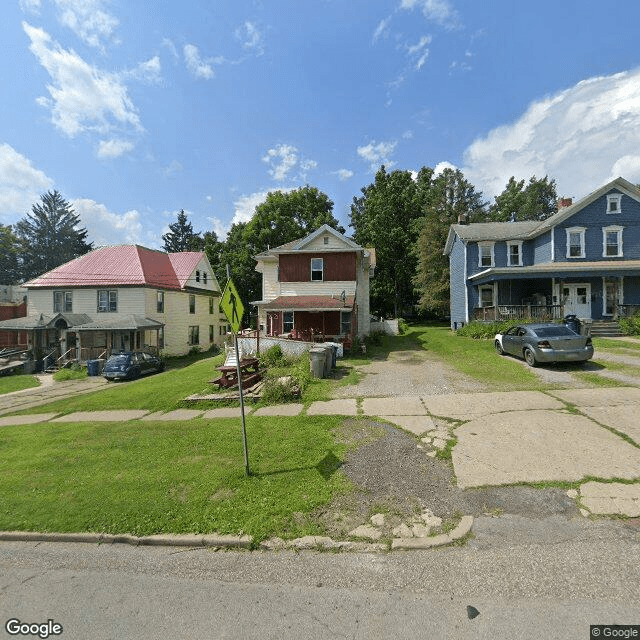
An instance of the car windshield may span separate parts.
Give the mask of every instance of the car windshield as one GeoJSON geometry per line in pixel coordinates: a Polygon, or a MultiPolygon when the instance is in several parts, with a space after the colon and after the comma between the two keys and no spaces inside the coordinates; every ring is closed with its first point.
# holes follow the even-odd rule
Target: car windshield
{"type": "Polygon", "coordinates": [[[109,358],[108,364],[117,364],[119,365],[124,364],[128,364],[131,356],[128,354],[121,354],[117,355],[114,355],[109,358]]]}
{"type": "Polygon", "coordinates": [[[534,333],[539,337],[553,337],[572,336],[576,335],[572,330],[567,327],[563,325],[555,325],[557,326],[546,327],[542,327],[534,329],[534,333]]]}

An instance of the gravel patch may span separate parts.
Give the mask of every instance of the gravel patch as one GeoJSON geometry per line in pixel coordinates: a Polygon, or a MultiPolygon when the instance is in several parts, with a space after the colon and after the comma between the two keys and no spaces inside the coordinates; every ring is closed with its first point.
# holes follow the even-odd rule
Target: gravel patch
{"type": "Polygon", "coordinates": [[[578,515],[577,507],[564,490],[554,488],[540,489],[524,486],[500,487],[463,490],[456,486],[451,462],[428,457],[424,450],[418,449],[419,440],[392,426],[372,420],[345,420],[344,433],[337,436],[345,443],[359,447],[351,451],[341,469],[357,488],[354,492],[340,496],[314,514],[314,518],[325,526],[329,535],[338,539],[361,525],[367,524],[374,513],[384,513],[386,525],[390,530],[415,517],[426,508],[445,521],[455,521],[463,514],[472,516],[511,514],[524,515],[529,518],[543,518],[556,514],[572,517],[578,515]]]}
{"type": "Polygon", "coordinates": [[[338,388],[334,392],[335,397],[415,396],[456,393],[461,392],[479,392],[487,390],[487,386],[456,371],[428,352],[423,350],[392,351],[386,358],[375,359],[369,364],[355,367],[366,376],[357,384],[338,388]]]}

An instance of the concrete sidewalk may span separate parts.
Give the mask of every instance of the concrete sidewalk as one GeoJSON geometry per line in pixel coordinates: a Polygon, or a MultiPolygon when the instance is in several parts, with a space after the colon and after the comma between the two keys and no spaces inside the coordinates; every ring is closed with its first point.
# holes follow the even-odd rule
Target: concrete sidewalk
{"type": "MultiPolygon", "coordinates": [[[[575,497],[583,507],[594,513],[624,514],[636,518],[640,502],[640,428],[637,416],[640,412],[640,389],[634,387],[614,388],[579,389],[550,392],[471,393],[420,397],[414,396],[357,399],[343,398],[313,403],[305,409],[301,404],[274,405],[256,410],[246,406],[246,416],[258,418],[265,416],[316,416],[331,415],[381,418],[421,437],[416,446],[432,457],[454,437],[457,441],[451,454],[458,485],[462,488],[545,482],[572,482],[579,486],[582,478],[593,477],[610,482],[583,483],[575,497]]],[[[206,410],[188,409],[151,413],[145,410],[82,412],[61,416],[50,413],[22,416],[0,416],[0,426],[37,424],[43,426],[48,422],[165,421],[211,420],[240,417],[240,410],[236,407],[206,410]]]]}

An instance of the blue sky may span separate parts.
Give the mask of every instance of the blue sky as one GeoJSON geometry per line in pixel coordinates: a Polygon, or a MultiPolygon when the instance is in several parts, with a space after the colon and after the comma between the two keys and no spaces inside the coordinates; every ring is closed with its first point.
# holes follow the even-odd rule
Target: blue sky
{"type": "Polygon", "coordinates": [[[502,190],[511,174],[519,178],[548,175],[557,179],[559,194],[579,198],[619,175],[640,183],[640,50],[637,45],[638,4],[630,0],[605,3],[591,1],[435,0],[187,0],[159,3],[125,0],[8,0],[3,6],[0,30],[3,46],[0,116],[0,223],[11,224],[23,217],[46,190],[57,189],[72,202],[95,244],[138,243],[155,248],[180,209],[184,208],[197,231],[215,230],[222,238],[233,222],[247,220],[269,190],[295,188],[308,183],[326,192],[335,203],[334,214],[347,226],[350,202],[372,180],[381,162],[391,169],[456,166],[489,198],[502,190]]]}

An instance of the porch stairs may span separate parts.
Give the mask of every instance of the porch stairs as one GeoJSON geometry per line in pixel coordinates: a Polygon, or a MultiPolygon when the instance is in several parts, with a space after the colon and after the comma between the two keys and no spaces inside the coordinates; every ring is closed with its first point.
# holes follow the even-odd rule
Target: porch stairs
{"type": "Polygon", "coordinates": [[[617,321],[594,321],[591,325],[591,335],[595,337],[622,337],[624,334],[620,332],[620,330],[617,321]]]}

